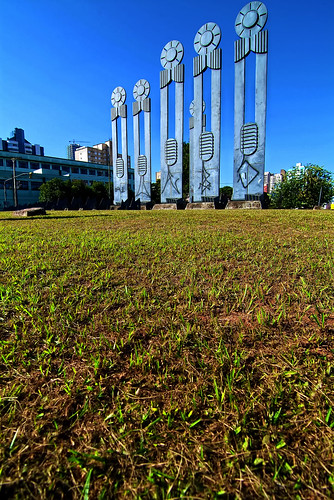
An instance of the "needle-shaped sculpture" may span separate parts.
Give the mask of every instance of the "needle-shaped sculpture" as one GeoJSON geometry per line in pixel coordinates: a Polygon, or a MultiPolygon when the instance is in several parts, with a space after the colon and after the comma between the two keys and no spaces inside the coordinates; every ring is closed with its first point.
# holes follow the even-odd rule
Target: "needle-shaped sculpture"
{"type": "Polygon", "coordinates": [[[126,95],[124,88],[120,87],[116,87],[113,92],[111,98],[111,102],[114,107],[111,110],[113,152],[113,177],[114,199],[114,204],[119,205],[128,198],[128,167],[127,163],[128,159],[128,149],[127,126],[127,107],[125,103],[126,95]],[[118,152],[118,136],[117,123],[119,116],[121,119],[121,153],[118,152]]]}
{"type": "Polygon", "coordinates": [[[133,104],[133,120],[134,142],[135,179],[135,197],[140,198],[141,202],[151,202],[151,101],[149,97],[150,87],[148,80],[140,79],[135,85],[133,91],[133,96],[135,100],[133,104]],[[144,154],[141,154],[140,137],[140,116],[141,110],[144,114],[144,143],[145,149],[144,154]]]}
{"type": "Polygon", "coordinates": [[[235,42],[235,91],[234,114],[234,159],[233,182],[233,200],[245,200],[258,199],[263,193],[263,184],[265,157],[266,116],[267,104],[267,64],[268,42],[268,31],[263,29],[267,20],[267,8],[261,1],[254,1],[245,5],[237,15],[235,23],[235,30],[240,39],[235,42]],[[251,51],[256,54],[255,83],[255,118],[254,122],[245,123],[246,60],[251,51]]]}
{"type": "Polygon", "coordinates": [[[183,57],[183,46],[178,40],[172,40],[165,45],[162,51],[160,60],[164,70],[160,72],[160,98],[161,102],[160,111],[160,150],[161,172],[161,203],[173,202],[182,197],[182,179],[183,137],[184,109],[184,65],[180,64],[183,57]],[[175,83],[175,136],[170,138],[169,131],[169,86],[173,80],[175,83]]]}
{"type": "Polygon", "coordinates": [[[194,91],[194,107],[192,139],[193,180],[190,184],[193,190],[192,197],[194,202],[211,201],[219,195],[221,119],[221,84],[222,52],[218,47],[221,37],[221,30],[216,23],[208,22],[199,29],[195,36],[194,47],[198,55],[193,61],[194,91]],[[207,131],[203,121],[204,117],[202,109],[203,97],[203,75],[207,68],[211,68],[211,130],[207,131]]]}

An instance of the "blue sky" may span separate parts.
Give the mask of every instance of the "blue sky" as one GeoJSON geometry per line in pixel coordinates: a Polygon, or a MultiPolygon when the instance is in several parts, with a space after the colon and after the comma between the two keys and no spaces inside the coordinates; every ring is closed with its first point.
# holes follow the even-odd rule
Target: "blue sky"
{"type": "MultiPolygon", "coordinates": [[[[233,44],[237,37],[234,28],[234,21],[239,11],[247,2],[240,1],[186,0],[163,2],[148,0],[142,3],[131,0],[117,1],[95,0],[10,0],[2,3],[0,25],[0,138],[7,139],[15,127],[24,128],[28,141],[44,146],[46,155],[66,158],[66,147],[71,140],[85,141],[91,145],[111,138],[110,97],[114,87],[121,86],[127,91],[129,146],[129,153],[133,155],[132,115],[133,87],[140,78],[147,79],[151,84],[152,114],[152,176],[160,169],[159,150],[159,112],[160,100],[159,79],[161,50],[167,42],[173,39],[179,40],[184,46],[185,82],[185,140],[188,140],[189,105],[193,98],[192,59],[196,54],[193,47],[193,40],[197,30],[206,22],[215,21],[222,30],[221,47],[223,51],[221,185],[232,185],[233,173],[233,114],[234,80],[233,44]]],[[[282,168],[289,169],[298,162],[319,164],[334,173],[334,40],[333,31],[334,3],[330,0],[319,0],[315,3],[308,0],[295,0],[287,2],[267,0],[268,18],[266,28],[269,32],[267,139],[266,170],[277,173],[282,168]]],[[[249,83],[253,80],[251,63],[249,68],[249,83]]]]}

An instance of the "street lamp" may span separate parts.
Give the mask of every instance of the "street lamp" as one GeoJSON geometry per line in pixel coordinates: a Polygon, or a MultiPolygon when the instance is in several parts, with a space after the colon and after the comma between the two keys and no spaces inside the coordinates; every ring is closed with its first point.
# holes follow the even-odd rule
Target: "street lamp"
{"type": "Polygon", "coordinates": [[[16,159],[12,158],[13,166],[13,177],[8,179],[4,180],[4,207],[5,209],[7,205],[7,201],[6,182],[14,181],[13,182],[13,196],[14,206],[16,209],[18,204],[17,195],[17,190],[16,179],[22,176],[28,175],[30,179],[31,178],[33,174],[42,174],[43,172],[41,168],[33,171],[31,172],[26,172],[21,174],[15,175],[15,165],[16,159]]]}

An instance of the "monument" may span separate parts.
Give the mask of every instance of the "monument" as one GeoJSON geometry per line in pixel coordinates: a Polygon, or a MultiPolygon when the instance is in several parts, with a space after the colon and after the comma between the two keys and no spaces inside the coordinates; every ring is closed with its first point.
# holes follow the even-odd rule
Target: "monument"
{"type": "Polygon", "coordinates": [[[111,102],[114,107],[111,110],[112,132],[113,177],[114,204],[119,205],[128,199],[128,149],[127,126],[127,107],[125,103],[126,95],[124,88],[120,87],[116,87],[112,93],[111,102]],[[119,116],[121,119],[121,153],[118,152],[118,130],[117,123],[119,116]]]}
{"type": "Polygon", "coordinates": [[[161,175],[161,203],[172,203],[181,198],[182,198],[182,175],[183,143],[184,113],[184,65],[180,64],[182,60],[184,52],[182,44],[176,40],[172,40],[165,45],[161,53],[161,64],[164,70],[160,71],[160,149],[161,175]],[[169,123],[170,119],[169,106],[169,86],[173,80],[175,83],[175,137],[170,137],[169,123]]]}
{"type": "Polygon", "coordinates": [[[133,122],[134,144],[135,178],[135,196],[137,200],[139,197],[141,202],[151,202],[151,101],[148,96],[150,92],[150,86],[148,80],[140,79],[135,85],[133,91],[133,96],[136,102],[133,103],[133,122]],[[140,133],[140,114],[143,110],[144,118],[144,154],[141,154],[140,133]]]}
{"type": "Polygon", "coordinates": [[[265,157],[265,141],[267,97],[267,63],[268,41],[268,30],[262,31],[267,21],[267,8],[261,1],[253,1],[244,6],[237,15],[235,23],[235,30],[240,39],[235,42],[234,60],[235,64],[235,90],[234,113],[234,158],[233,181],[233,200],[242,201],[258,200],[263,193],[263,184],[265,157]],[[245,77],[246,59],[250,52],[254,52],[256,56],[255,81],[255,122],[245,123],[245,93],[246,81],[245,77]]]}
{"type": "MultiPolygon", "coordinates": [[[[193,203],[194,195],[194,149],[193,145],[194,139],[193,135],[194,133],[194,108],[195,104],[193,100],[190,105],[189,110],[191,116],[189,119],[189,201],[193,203]]],[[[203,115],[203,131],[205,130],[206,122],[206,115],[204,115],[205,107],[205,102],[203,101],[202,109],[203,115]]]]}
{"type": "Polygon", "coordinates": [[[221,37],[221,30],[216,23],[210,22],[203,25],[195,35],[194,44],[195,51],[199,54],[193,60],[194,92],[193,111],[192,150],[191,154],[193,163],[192,171],[193,177],[191,184],[193,191],[191,201],[198,202],[213,201],[214,198],[219,196],[220,155],[221,127],[221,85],[222,51],[218,47],[221,37]],[[206,130],[203,111],[203,75],[207,68],[211,69],[211,131],[206,130]]]}

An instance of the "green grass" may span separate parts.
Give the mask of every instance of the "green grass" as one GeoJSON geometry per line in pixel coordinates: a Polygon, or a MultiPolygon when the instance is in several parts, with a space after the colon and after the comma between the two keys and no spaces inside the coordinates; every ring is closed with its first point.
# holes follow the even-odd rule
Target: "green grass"
{"type": "Polygon", "coordinates": [[[317,499],[334,497],[334,383],[333,376],[334,342],[334,215],[331,211],[267,211],[93,212],[51,212],[45,217],[24,220],[2,212],[0,223],[0,299],[0,497],[10,499],[91,499],[128,498],[148,499],[265,498],[317,499]]]}

